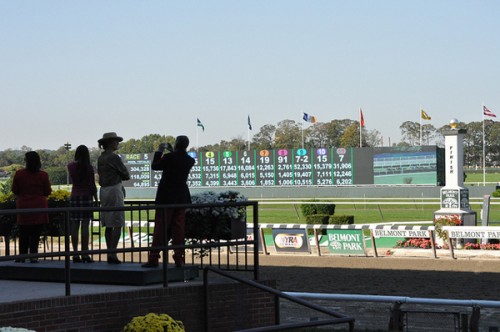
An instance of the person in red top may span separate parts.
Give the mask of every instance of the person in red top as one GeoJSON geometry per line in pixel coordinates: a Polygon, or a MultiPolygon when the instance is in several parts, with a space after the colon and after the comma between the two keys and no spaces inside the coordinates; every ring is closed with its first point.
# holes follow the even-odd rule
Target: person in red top
{"type": "MultiPolygon", "coordinates": [[[[72,183],[72,187],[70,199],[70,207],[89,207],[94,206],[94,202],[98,202],[97,194],[97,190],[95,182],[94,170],[91,164],[89,150],[85,145],[79,145],[75,152],[74,161],[67,165],[68,172],[72,183]]],[[[78,251],[78,244],[79,240],[78,235],[81,224],[81,250],[89,250],[89,225],[92,218],[92,212],[81,211],[83,212],[73,212],[70,217],[71,223],[70,225],[72,246],[74,251],[78,251]]],[[[80,255],[73,255],[73,263],[92,263],[93,259],[88,255],[78,256],[80,255]]]]}
{"type": "MultiPolygon", "coordinates": [[[[41,162],[39,154],[33,150],[25,154],[26,167],[17,171],[13,177],[12,191],[16,196],[16,209],[35,208],[48,208],[48,202],[47,198],[51,192],[51,186],[47,172],[41,170],[41,162]]],[[[38,248],[43,225],[49,223],[48,213],[38,213],[34,214],[17,214],[17,223],[19,227],[19,250],[20,254],[33,254],[38,253],[38,248]]],[[[30,263],[37,263],[38,259],[32,258],[30,263]]],[[[15,262],[24,262],[24,259],[20,259],[15,262]]]]}

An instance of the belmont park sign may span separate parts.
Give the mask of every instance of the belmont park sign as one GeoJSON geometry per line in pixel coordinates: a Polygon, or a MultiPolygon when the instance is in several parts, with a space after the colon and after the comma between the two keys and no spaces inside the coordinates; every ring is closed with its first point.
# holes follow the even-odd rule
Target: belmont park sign
{"type": "Polygon", "coordinates": [[[447,231],[449,238],[464,238],[487,239],[496,239],[500,238],[500,227],[487,227],[481,226],[477,227],[457,226],[444,226],[442,230],[447,231]]]}
{"type": "Polygon", "coordinates": [[[374,238],[387,237],[393,237],[416,238],[430,238],[430,234],[429,230],[405,230],[397,229],[393,230],[389,229],[374,229],[372,230],[374,238]]]}

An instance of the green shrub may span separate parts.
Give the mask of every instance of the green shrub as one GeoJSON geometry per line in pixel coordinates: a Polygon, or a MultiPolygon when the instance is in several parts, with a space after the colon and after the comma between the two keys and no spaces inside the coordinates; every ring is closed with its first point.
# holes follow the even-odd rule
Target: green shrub
{"type": "Polygon", "coordinates": [[[492,193],[493,198],[494,197],[500,197],[500,189],[497,190],[492,193]]]}
{"type": "Polygon", "coordinates": [[[354,224],[354,216],[350,215],[342,215],[338,216],[330,216],[329,220],[329,224],[336,225],[354,224]]]}
{"type": "MultiPolygon", "coordinates": [[[[300,208],[303,216],[307,218],[307,216],[313,215],[317,214],[317,205],[315,204],[309,204],[305,203],[300,205],[300,208]]],[[[313,200],[310,202],[314,202],[317,200],[313,200]]]]}
{"type": "Polygon", "coordinates": [[[330,216],[326,214],[314,214],[316,215],[312,215],[306,216],[306,223],[310,225],[318,224],[327,225],[328,225],[330,216]]]}
{"type": "Polygon", "coordinates": [[[49,179],[52,185],[59,185],[66,184],[67,182],[67,172],[65,167],[51,167],[44,169],[48,174],[49,178],[49,179]]]}
{"type": "Polygon", "coordinates": [[[140,332],[144,331],[159,332],[184,332],[185,330],[182,321],[176,320],[170,316],[166,314],[158,314],[150,313],[146,315],[134,317],[122,330],[122,332],[140,332]]]}
{"type": "MultiPolygon", "coordinates": [[[[335,204],[309,204],[305,203],[300,206],[303,216],[307,218],[307,216],[320,214],[333,215],[335,211],[335,204]]],[[[309,202],[319,202],[316,200],[312,200],[309,202]]]]}
{"type": "Polygon", "coordinates": [[[323,214],[330,215],[330,216],[334,215],[336,206],[335,204],[320,204],[322,205],[317,205],[317,214],[323,214]]]}

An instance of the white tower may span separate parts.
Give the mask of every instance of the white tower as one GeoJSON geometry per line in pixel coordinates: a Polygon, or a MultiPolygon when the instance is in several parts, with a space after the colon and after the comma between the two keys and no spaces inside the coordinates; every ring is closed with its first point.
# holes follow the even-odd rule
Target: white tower
{"type": "Polygon", "coordinates": [[[476,213],[470,209],[469,198],[469,193],[468,189],[464,187],[464,163],[463,138],[467,131],[464,129],[458,129],[458,120],[453,118],[450,122],[451,130],[447,130],[443,132],[445,139],[445,165],[446,185],[440,191],[440,210],[435,212],[435,219],[447,215],[459,215],[463,225],[471,226],[476,224],[476,213]]]}

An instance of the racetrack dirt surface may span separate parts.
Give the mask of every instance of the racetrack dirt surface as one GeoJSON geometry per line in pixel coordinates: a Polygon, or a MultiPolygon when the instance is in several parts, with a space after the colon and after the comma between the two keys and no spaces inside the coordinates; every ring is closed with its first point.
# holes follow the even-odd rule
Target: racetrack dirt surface
{"type": "Polygon", "coordinates": [[[277,255],[260,255],[260,279],[273,279],[278,281],[278,288],[285,291],[351,294],[362,294],[419,297],[457,299],[500,300],[500,292],[495,291],[500,280],[500,261],[496,259],[462,259],[440,258],[360,257],[277,255]]]}
{"type": "MultiPolygon", "coordinates": [[[[498,283],[500,279],[500,259],[480,259],[476,257],[471,259],[396,257],[391,256],[377,257],[361,257],[274,255],[260,255],[260,279],[277,280],[277,288],[283,291],[295,292],[337,294],[378,295],[413,298],[463,300],[481,300],[500,301],[498,283]]],[[[461,323],[461,328],[466,324],[471,324],[472,314],[472,306],[459,306],[416,304],[403,304],[401,308],[407,311],[402,329],[408,331],[455,331],[457,320],[449,313],[458,312],[466,317],[467,323],[461,323]]],[[[387,331],[394,302],[379,303],[362,301],[313,300],[311,301],[330,309],[355,318],[355,331],[387,331]]],[[[281,319],[287,322],[298,322],[316,319],[320,316],[315,312],[283,300],[280,305],[281,319]]],[[[480,308],[479,331],[492,331],[500,329],[500,308],[480,308]]]]}

